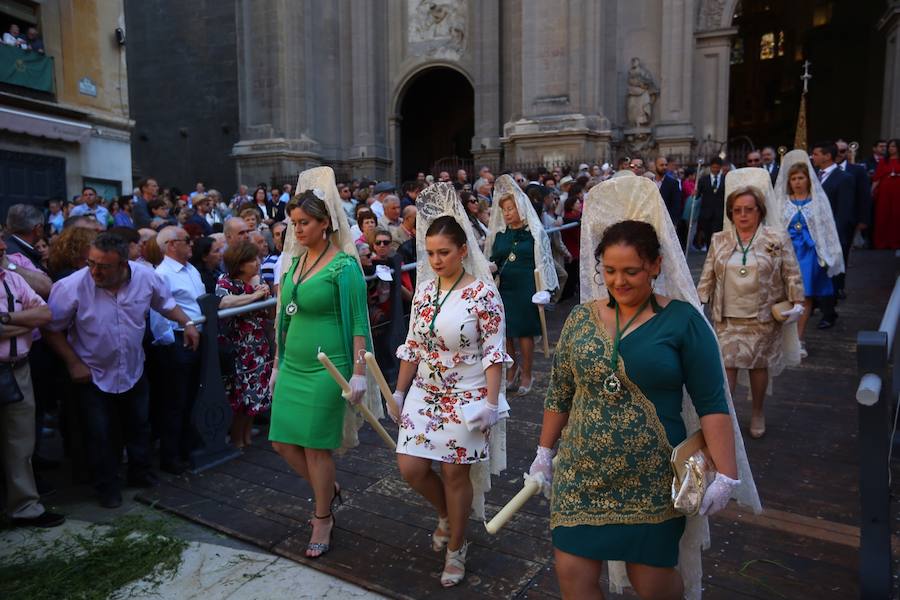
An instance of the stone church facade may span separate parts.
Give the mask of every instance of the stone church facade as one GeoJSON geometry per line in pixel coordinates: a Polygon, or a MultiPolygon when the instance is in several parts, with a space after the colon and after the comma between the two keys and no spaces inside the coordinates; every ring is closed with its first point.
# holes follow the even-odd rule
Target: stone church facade
{"type": "MultiPolygon", "coordinates": [[[[471,106],[449,104],[469,114],[464,151],[474,164],[503,165],[581,160],[603,162],[628,154],[675,154],[686,158],[717,153],[729,139],[729,78],[737,29],[733,23],[739,0],[238,0],[233,2],[238,116],[237,141],[229,146],[239,182],[270,181],[313,165],[330,164],[343,175],[401,178],[404,135],[437,135],[449,109],[434,115],[430,132],[407,112],[412,93],[426,113],[430,102],[427,92],[416,88],[426,74],[440,71],[457,77],[472,99],[471,106]]],[[[899,0],[880,0],[888,10],[877,24],[878,34],[886,39],[881,125],[881,135],[900,135],[900,59],[897,50],[899,0]]]]}

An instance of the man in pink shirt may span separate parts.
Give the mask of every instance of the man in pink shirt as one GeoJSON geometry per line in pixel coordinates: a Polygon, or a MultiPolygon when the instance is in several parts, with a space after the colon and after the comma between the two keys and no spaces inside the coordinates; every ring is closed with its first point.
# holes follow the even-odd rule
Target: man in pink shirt
{"type": "MultiPolygon", "coordinates": [[[[50,310],[40,296],[32,290],[23,277],[0,266],[0,379],[3,383],[0,387],[0,451],[6,487],[6,511],[16,526],[52,527],[62,524],[65,519],[62,515],[49,512],[41,505],[31,463],[35,440],[35,403],[28,357],[35,330],[49,322],[51,317],[50,310]]],[[[0,239],[0,264],[6,264],[6,243],[0,239]]]]}
{"type": "Polygon", "coordinates": [[[117,235],[105,233],[98,236],[89,250],[88,266],[55,283],[49,301],[53,321],[44,329],[47,342],[63,360],[77,388],[90,461],[101,506],[113,509],[122,503],[118,476],[119,457],[113,442],[113,419],[117,412],[122,422],[129,461],[128,485],[138,487],[155,486],[156,478],[150,468],[150,438],[148,386],[143,372],[144,358],[142,343],[148,312],[151,308],[183,327],[183,345],[196,349],[199,344],[199,334],[195,325],[176,304],[164,280],[149,267],[128,260],[129,245],[117,235]]]}

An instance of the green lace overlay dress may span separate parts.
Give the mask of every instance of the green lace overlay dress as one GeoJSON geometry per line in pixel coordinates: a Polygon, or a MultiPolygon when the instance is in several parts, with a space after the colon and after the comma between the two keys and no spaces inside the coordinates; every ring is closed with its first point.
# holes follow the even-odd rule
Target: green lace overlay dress
{"type": "Polygon", "coordinates": [[[690,304],[674,300],[662,308],[654,303],[655,316],[630,332],[620,343],[620,358],[617,373],[623,387],[616,397],[605,392],[601,384],[609,374],[612,340],[599,315],[599,301],[577,306],[567,318],[556,350],[544,409],[569,413],[568,423],[562,433],[554,476],[550,523],[554,547],[565,552],[597,560],[618,560],[661,567],[677,565],[678,545],[686,520],[673,509],[670,493],[672,471],[669,463],[672,448],[685,439],[686,433],[681,416],[683,385],[687,387],[699,416],[728,412],[718,346],[713,333],[702,316],[690,304]]]}
{"type": "Polygon", "coordinates": [[[298,313],[288,317],[284,311],[294,292],[294,274],[300,260],[295,258],[282,277],[280,317],[284,320],[279,328],[284,339],[279,344],[279,370],[274,389],[269,440],[317,449],[336,449],[341,447],[346,402],[338,385],[317,359],[319,349],[326,354],[348,381],[353,371],[352,336],[369,336],[365,281],[356,259],[340,251],[327,265],[304,281],[297,291],[298,313]]]}

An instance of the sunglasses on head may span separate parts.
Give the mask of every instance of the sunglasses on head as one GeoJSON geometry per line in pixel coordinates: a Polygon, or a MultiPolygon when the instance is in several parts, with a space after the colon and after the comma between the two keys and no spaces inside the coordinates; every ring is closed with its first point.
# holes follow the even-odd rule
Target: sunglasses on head
{"type": "Polygon", "coordinates": [[[473,198],[471,198],[467,200],[467,203],[473,204],[477,204],[478,202],[478,200],[473,198]]]}

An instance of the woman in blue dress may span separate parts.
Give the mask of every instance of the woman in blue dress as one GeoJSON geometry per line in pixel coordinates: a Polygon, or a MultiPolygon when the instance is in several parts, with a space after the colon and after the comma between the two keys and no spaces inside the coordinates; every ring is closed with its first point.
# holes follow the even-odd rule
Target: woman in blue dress
{"type": "Polygon", "coordinates": [[[807,353],[802,342],[806,326],[815,300],[835,295],[831,277],[845,270],[836,228],[827,197],[818,180],[809,176],[812,172],[806,153],[797,149],[785,155],[776,185],[776,195],[783,195],[784,221],[787,225],[801,271],[805,294],[805,310],[798,322],[798,332],[801,343],[801,357],[805,358],[807,353]]]}

